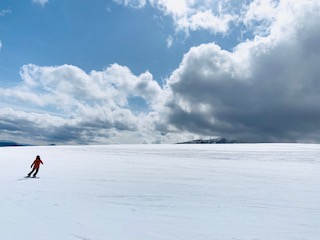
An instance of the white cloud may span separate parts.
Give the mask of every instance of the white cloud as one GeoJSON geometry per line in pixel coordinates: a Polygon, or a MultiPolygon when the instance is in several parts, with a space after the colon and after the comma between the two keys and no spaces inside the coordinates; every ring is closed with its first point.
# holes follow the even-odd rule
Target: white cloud
{"type": "Polygon", "coordinates": [[[168,36],[167,41],[166,39],[167,44],[167,48],[171,48],[173,44],[174,39],[173,38],[172,36],[168,36]]]}
{"type": "Polygon", "coordinates": [[[214,33],[224,33],[228,32],[229,28],[229,24],[233,21],[234,21],[235,17],[229,14],[224,14],[220,16],[214,15],[212,11],[208,10],[200,12],[198,12],[192,15],[189,19],[187,28],[193,31],[200,29],[204,29],[214,33]]]}
{"type": "Polygon", "coordinates": [[[244,23],[249,24],[253,22],[261,21],[265,20],[270,21],[276,18],[277,12],[277,7],[279,3],[278,1],[270,0],[254,0],[256,1],[252,1],[249,5],[245,6],[246,10],[244,18],[244,23]]]}
{"type": "MultiPolygon", "coordinates": [[[[9,103],[13,105],[17,102],[40,109],[47,112],[50,108],[50,114],[33,113],[29,116],[38,116],[43,124],[41,125],[27,117],[28,113],[21,110],[1,109],[9,114],[3,114],[0,120],[3,129],[8,128],[15,132],[19,132],[20,136],[31,134],[30,132],[43,132],[48,141],[56,141],[72,143],[76,138],[79,143],[87,141],[95,141],[102,138],[116,137],[121,132],[129,137],[126,142],[138,141],[136,134],[140,132],[145,134],[146,139],[140,139],[151,142],[155,140],[151,137],[147,138],[153,127],[151,123],[152,114],[146,113],[135,113],[134,109],[130,109],[129,98],[138,97],[144,100],[151,112],[161,95],[161,88],[148,71],[136,77],[127,67],[116,64],[111,65],[102,71],[93,71],[87,73],[77,67],[70,65],[45,67],[29,64],[21,68],[20,74],[23,81],[20,85],[13,88],[0,88],[1,103],[9,103]],[[72,135],[66,136],[67,131],[72,135]],[[44,118],[48,120],[42,122],[44,118]],[[23,127],[14,127],[14,125],[23,127]]],[[[46,140],[39,137],[39,141],[46,140]]]]}
{"type": "Polygon", "coordinates": [[[161,11],[165,15],[171,16],[176,27],[176,31],[185,31],[188,35],[189,31],[194,31],[203,29],[215,33],[224,33],[228,32],[231,23],[237,20],[234,15],[226,11],[222,10],[228,6],[228,1],[212,1],[202,0],[198,1],[192,0],[148,0],[141,1],[133,0],[115,0],[116,3],[121,4],[125,6],[134,7],[138,6],[139,8],[144,7],[148,4],[153,7],[161,11]]]}
{"type": "Polygon", "coordinates": [[[0,10],[0,16],[4,16],[8,14],[12,13],[12,11],[8,9],[4,9],[0,10]]]}
{"type": "Polygon", "coordinates": [[[115,3],[130,7],[137,8],[141,8],[145,6],[146,4],[146,0],[113,0],[115,3]]]}
{"type": "Polygon", "coordinates": [[[39,4],[43,6],[49,2],[49,0],[32,0],[33,3],[39,4]]]}
{"type": "Polygon", "coordinates": [[[160,87],[149,72],[146,72],[138,76],[133,75],[130,70],[126,67],[115,64],[111,65],[103,71],[93,71],[88,74],[79,68],[71,65],[65,65],[54,67],[42,67],[30,64],[22,67],[21,70],[21,76],[24,82],[24,84],[30,88],[35,88],[40,87],[48,92],[57,96],[65,95],[77,97],[82,100],[106,101],[113,106],[125,106],[129,97],[136,96],[142,97],[149,104],[151,104],[160,92],[160,87]]]}
{"type": "Polygon", "coordinates": [[[1,50],[3,45],[2,44],[1,39],[0,41],[0,50],[1,50]]]}
{"type": "Polygon", "coordinates": [[[252,0],[248,1],[226,0],[218,0],[214,1],[202,0],[178,0],[174,1],[168,0],[115,0],[116,3],[129,7],[139,6],[139,8],[145,7],[149,5],[157,9],[163,14],[172,18],[176,31],[182,31],[188,34],[193,31],[204,30],[214,34],[220,34],[225,35],[231,33],[234,27],[241,28],[241,32],[249,32],[254,35],[265,36],[269,35],[271,27],[276,21],[283,20],[290,24],[289,20],[293,17],[291,13],[290,6],[303,5],[307,5],[317,0],[301,0],[294,2],[290,0],[252,0]]]}
{"type": "Polygon", "coordinates": [[[195,1],[193,0],[178,0],[174,1],[166,0],[151,0],[149,1],[152,6],[162,10],[165,14],[171,15],[178,18],[183,17],[184,17],[189,14],[190,10],[191,12],[191,7],[194,5],[195,1]]]}

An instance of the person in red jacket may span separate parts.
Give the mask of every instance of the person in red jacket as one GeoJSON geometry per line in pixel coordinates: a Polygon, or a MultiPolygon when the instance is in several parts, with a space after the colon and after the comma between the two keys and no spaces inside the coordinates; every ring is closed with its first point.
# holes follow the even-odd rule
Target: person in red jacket
{"type": "Polygon", "coordinates": [[[36,172],[33,175],[33,177],[37,177],[36,176],[39,170],[40,166],[40,164],[43,164],[42,160],[41,160],[39,155],[38,155],[31,166],[31,168],[33,167],[32,171],[28,174],[28,176],[29,178],[34,171],[36,172]]]}

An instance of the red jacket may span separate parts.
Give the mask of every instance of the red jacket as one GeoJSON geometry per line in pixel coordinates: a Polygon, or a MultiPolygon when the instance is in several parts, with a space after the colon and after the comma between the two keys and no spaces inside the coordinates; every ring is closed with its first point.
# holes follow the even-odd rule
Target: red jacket
{"type": "Polygon", "coordinates": [[[35,169],[37,169],[41,166],[39,165],[44,163],[40,160],[42,159],[36,159],[31,166],[32,167],[33,165],[35,169]]]}

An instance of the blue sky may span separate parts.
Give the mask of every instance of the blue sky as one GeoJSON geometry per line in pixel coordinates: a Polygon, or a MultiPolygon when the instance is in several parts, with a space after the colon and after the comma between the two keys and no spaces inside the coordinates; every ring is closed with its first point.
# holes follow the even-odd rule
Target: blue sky
{"type": "MultiPolygon", "coordinates": [[[[149,69],[155,70],[160,76],[164,73],[171,73],[162,65],[158,70],[155,66],[159,58],[167,57],[165,40],[168,33],[153,17],[153,11],[129,9],[111,2],[105,1],[52,1],[43,6],[29,1],[13,4],[14,1],[7,1],[6,5],[2,0],[2,8],[12,11],[2,18],[2,42],[4,46],[2,50],[2,60],[4,64],[17,70],[25,63],[41,64],[46,66],[68,64],[76,65],[86,71],[90,71],[94,69],[102,69],[112,63],[116,62],[126,65],[134,72],[139,73],[149,69]],[[4,59],[7,53],[11,59],[4,59]]],[[[176,59],[176,65],[180,62],[176,59]]]]}
{"type": "Polygon", "coordinates": [[[319,83],[319,18],[320,3],[315,0],[290,1],[286,0],[252,0],[248,1],[222,0],[207,1],[177,0],[91,0],[5,0],[0,2],[0,118],[0,139],[36,144],[171,143],[199,138],[220,137],[234,138],[246,141],[279,142],[318,142],[320,107],[318,103],[319,83]]]}
{"type": "Polygon", "coordinates": [[[132,72],[136,74],[149,70],[159,82],[179,66],[182,57],[192,46],[196,46],[204,42],[216,41],[225,48],[230,49],[234,47],[236,42],[232,39],[220,35],[215,36],[205,31],[192,32],[188,38],[184,32],[176,32],[169,16],[162,15],[160,11],[149,6],[142,8],[127,7],[115,2],[102,0],[88,1],[73,0],[69,1],[52,1],[42,5],[31,1],[10,1],[1,1],[1,9],[10,11],[1,18],[2,42],[5,46],[2,50],[2,63],[3,69],[2,74],[6,77],[20,81],[16,70],[26,63],[31,63],[48,66],[67,64],[75,65],[86,71],[90,71],[94,69],[102,69],[113,63],[118,63],[129,67],[132,72]],[[167,38],[174,35],[177,39],[169,49],[167,45],[167,38]],[[12,77],[12,68],[16,75],[12,77]],[[9,58],[5,58],[5,54],[9,54],[9,58]]]}

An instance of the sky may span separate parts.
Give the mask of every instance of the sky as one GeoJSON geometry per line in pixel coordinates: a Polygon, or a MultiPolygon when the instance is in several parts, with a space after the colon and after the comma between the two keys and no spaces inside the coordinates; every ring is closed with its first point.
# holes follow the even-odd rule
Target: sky
{"type": "Polygon", "coordinates": [[[0,139],[29,144],[88,144],[173,143],[201,138],[222,137],[252,142],[320,142],[320,1],[316,0],[197,0],[92,0],[1,0],[0,5],[0,139]]]}

